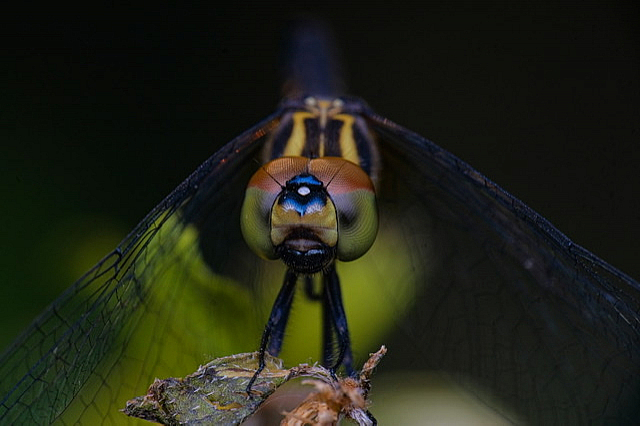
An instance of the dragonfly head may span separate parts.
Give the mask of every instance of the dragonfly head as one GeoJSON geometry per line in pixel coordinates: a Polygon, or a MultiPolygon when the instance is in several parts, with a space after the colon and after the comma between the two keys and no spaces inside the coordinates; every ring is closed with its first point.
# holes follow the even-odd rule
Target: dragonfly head
{"type": "Polygon", "coordinates": [[[366,173],[358,166],[342,158],[330,157],[311,159],[300,157],[283,157],[270,162],[255,173],[248,185],[242,209],[241,224],[245,240],[254,252],[266,259],[281,259],[290,268],[299,273],[314,273],[323,270],[336,259],[346,261],[353,260],[366,253],[375,240],[378,225],[377,210],[373,185],[366,173]]]}

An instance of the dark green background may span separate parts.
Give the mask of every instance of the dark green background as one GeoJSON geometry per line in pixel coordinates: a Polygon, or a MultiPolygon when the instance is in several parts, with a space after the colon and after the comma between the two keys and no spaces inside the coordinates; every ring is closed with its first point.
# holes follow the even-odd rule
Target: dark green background
{"type": "MultiPolygon", "coordinates": [[[[118,7],[76,9],[40,8],[4,13],[0,75],[1,206],[0,291],[0,346],[5,346],[28,322],[84,271],[109,251],[147,212],[217,148],[273,111],[279,99],[279,37],[285,21],[296,14],[288,5],[243,5],[189,10],[159,6],[155,9],[118,7]]],[[[637,279],[640,275],[637,253],[640,227],[638,193],[640,98],[637,10],[628,3],[605,1],[569,6],[498,4],[472,6],[427,4],[418,9],[397,5],[323,3],[315,12],[333,24],[342,52],[350,92],[367,100],[379,113],[429,138],[462,158],[543,215],[574,240],[637,279]]]]}

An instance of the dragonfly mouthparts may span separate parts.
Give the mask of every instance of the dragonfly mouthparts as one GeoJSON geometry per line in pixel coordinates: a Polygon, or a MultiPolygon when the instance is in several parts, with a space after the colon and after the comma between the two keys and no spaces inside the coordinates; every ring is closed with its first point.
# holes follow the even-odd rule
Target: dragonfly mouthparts
{"type": "Polygon", "coordinates": [[[335,247],[331,247],[319,241],[314,237],[295,236],[292,238],[288,238],[283,243],[276,247],[276,252],[283,262],[290,268],[299,273],[311,274],[319,272],[331,264],[335,258],[335,247]]]}

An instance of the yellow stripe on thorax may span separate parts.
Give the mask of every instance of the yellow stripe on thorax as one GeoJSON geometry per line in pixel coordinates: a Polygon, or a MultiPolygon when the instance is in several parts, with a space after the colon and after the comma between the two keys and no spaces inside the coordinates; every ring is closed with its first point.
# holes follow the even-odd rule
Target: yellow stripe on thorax
{"type": "Polygon", "coordinates": [[[313,118],[316,116],[310,112],[300,111],[292,114],[293,125],[290,137],[287,142],[286,146],[283,153],[284,156],[301,156],[306,144],[306,132],[304,120],[308,118],[313,118]]]}
{"type": "Polygon", "coordinates": [[[320,114],[315,112],[303,111],[298,111],[292,114],[291,120],[293,121],[291,133],[283,150],[283,156],[301,156],[305,149],[307,144],[307,133],[305,124],[305,120],[310,119],[315,119],[319,121],[320,133],[318,141],[318,146],[314,149],[319,157],[325,156],[326,142],[325,127],[328,119],[340,121],[343,123],[340,130],[339,139],[338,143],[340,147],[341,157],[355,164],[360,164],[360,159],[357,146],[354,137],[353,127],[356,121],[355,117],[349,114],[337,114],[327,119],[326,115],[326,111],[322,110],[320,114]]]}
{"type": "Polygon", "coordinates": [[[358,151],[353,132],[353,128],[355,121],[355,117],[348,114],[338,114],[333,118],[344,122],[340,132],[339,140],[342,157],[347,160],[355,164],[360,164],[360,158],[358,154],[358,151]]]}

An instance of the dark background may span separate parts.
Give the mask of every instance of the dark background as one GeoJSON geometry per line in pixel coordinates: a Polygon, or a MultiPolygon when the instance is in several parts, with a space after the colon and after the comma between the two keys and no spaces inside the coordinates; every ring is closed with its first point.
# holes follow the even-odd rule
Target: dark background
{"type": "MultiPolygon", "coordinates": [[[[80,9],[40,8],[4,13],[0,75],[1,204],[0,209],[0,346],[5,346],[35,315],[109,250],[157,203],[216,149],[273,111],[279,100],[279,38],[286,21],[302,10],[283,5],[243,4],[206,10],[188,10],[156,5],[153,9],[114,6],[80,9]]],[[[363,97],[379,113],[427,137],[463,159],[550,220],[570,238],[637,279],[640,275],[638,256],[640,180],[637,175],[640,116],[640,66],[637,9],[625,2],[604,1],[568,6],[539,4],[526,6],[511,3],[471,6],[426,4],[420,8],[404,8],[402,4],[324,3],[313,14],[326,18],[336,31],[350,93],[363,97]]]]}

